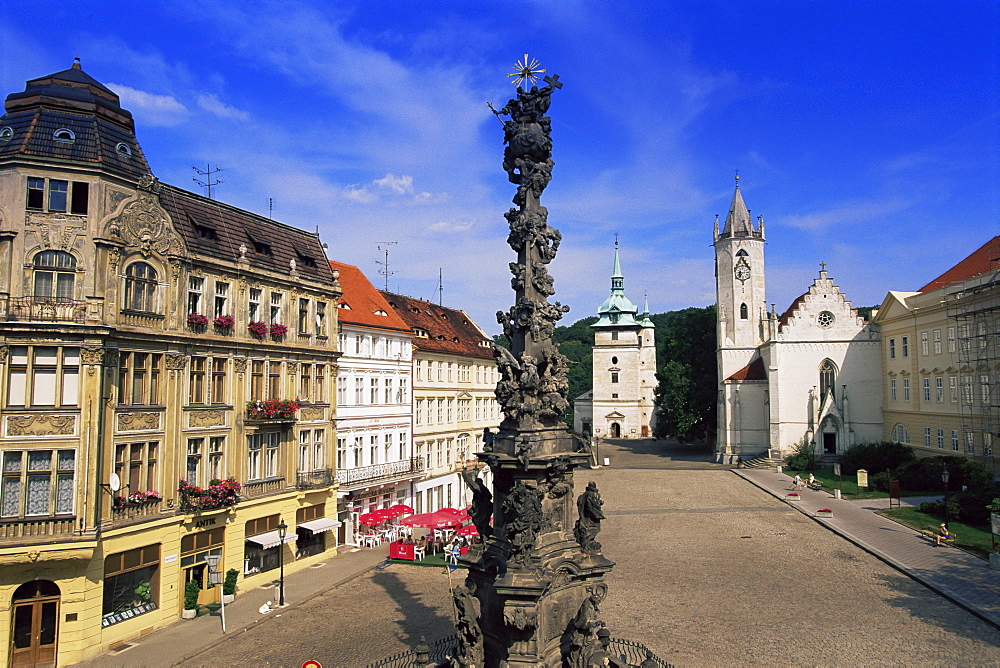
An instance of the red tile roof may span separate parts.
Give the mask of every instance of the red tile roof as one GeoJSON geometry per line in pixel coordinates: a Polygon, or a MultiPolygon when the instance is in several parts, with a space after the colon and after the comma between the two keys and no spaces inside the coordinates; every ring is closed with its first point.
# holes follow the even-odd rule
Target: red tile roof
{"type": "Polygon", "coordinates": [[[334,261],[329,261],[331,269],[339,272],[339,280],[343,293],[340,304],[345,304],[350,308],[340,308],[338,312],[338,320],[342,323],[382,329],[389,329],[410,332],[410,327],[389,304],[385,298],[370,282],[358,267],[334,261]],[[379,311],[388,315],[376,315],[379,311]]]}
{"type": "Polygon", "coordinates": [[[418,351],[452,354],[483,359],[493,359],[492,346],[482,345],[491,341],[465,312],[440,306],[430,302],[383,291],[380,291],[389,304],[416,334],[412,342],[418,351]]]}
{"type": "Polygon", "coordinates": [[[750,362],[749,364],[732,374],[726,381],[763,381],[768,380],[762,358],[758,357],[750,362]]]}
{"type": "Polygon", "coordinates": [[[926,292],[957,283],[991,271],[996,271],[1000,266],[1000,236],[995,236],[974,252],[957,264],[918,290],[918,292],[926,292]]]}
{"type": "Polygon", "coordinates": [[[808,295],[808,291],[796,298],[791,304],[782,314],[779,318],[778,324],[779,330],[784,328],[787,324],[795,310],[804,303],[804,299],[808,295]]]}

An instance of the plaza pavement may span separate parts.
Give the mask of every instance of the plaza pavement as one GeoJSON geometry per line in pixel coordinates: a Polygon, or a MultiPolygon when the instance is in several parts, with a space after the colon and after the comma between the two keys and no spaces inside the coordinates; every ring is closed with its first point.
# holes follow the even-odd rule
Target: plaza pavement
{"type": "MultiPolygon", "coordinates": [[[[944,546],[938,547],[929,537],[873,512],[888,506],[888,500],[852,500],[836,499],[832,491],[806,489],[799,492],[799,501],[787,501],[789,505],[920,582],[931,589],[955,602],[1000,629],[1000,571],[992,570],[986,561],[962,550],[944,546]],[[816,511],[827,508],[833,512],[830,517],[819,517],[816,511]]],[[[792,477],[772,469],[734,469],[735,473],[776,497],[785,500],[792,489],[792,477]]],[[[902,498],[903,505],[917,505],[922,499],[902,498]]]]}
{"type": "MultiPolygon", "coordinates": [[[[962,552],[952,548],[927,548],[943,563],[891,561],[858,544],[901,529],[898,525],[864,531],[865,518],[877,518],[871,511],[845,500],[842,508],[818,495],[815,508],[832,506],[845,534],[829,532],[833,519],[811,519],[809,496],[793,505],[783,500],[787,478],[772,471],[735,471],[709,462],[704,450],[650,441],[602,443],[601,456],[611,458],[611,467],[576,473],[577,492],[592,478],[601,487],[607,519],[598,538],[617,565],[608,577],[609,593],[600,610],[614,636],[643,642],[674,665],[999,665],[1000,630],[896,570],[901,565],[960,574],[970,569],[955,566],[962,552]]],[[[229,634],[223,638],[216,616],[178,623],[85,664],[97,666],[151,666],[170,665],[297,666],[307,659],[317,659],[325,666],[361,666],[412,647],[421,634],[431,640],[454,632],[447,578],[440,570],[395,564],[382,571],[373,568],[384,556],[384,548],[333,556],[324,567],[286,577],[288,608],[262,616],[256,612],[261,601],[276,598],[272,589],[243,593],[227,610],[229,634]]],[[[974,602],[969,595],[961,600],[966,607],[974,602]]]]}

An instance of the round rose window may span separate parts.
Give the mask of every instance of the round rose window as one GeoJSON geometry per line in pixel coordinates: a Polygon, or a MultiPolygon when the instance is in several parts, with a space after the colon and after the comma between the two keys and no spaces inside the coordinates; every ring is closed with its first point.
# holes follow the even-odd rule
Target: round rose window
{"type": "Polygon", "coordinates": [[[828,328],[832,326],[835,320],[834,316],[831,312],[827,311],[822,311],[818,316],[817,320],[819,325],[824,328],[828,328]]]}

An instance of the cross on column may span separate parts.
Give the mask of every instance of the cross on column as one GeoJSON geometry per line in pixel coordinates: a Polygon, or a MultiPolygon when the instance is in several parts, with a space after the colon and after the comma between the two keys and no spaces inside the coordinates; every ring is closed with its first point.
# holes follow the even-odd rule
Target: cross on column
{"type": "Polygon", "coordinates": [[[826,269],[827,263],[823,262],[820,263],[821,269],[821,271],[825,271],[826,269]]]}
{"type": "Polygon", "coordinates": [[[558,81],[559,76],[556,74],[550,76],[548,75],[544,77],[543,81],[544,81],[551,86],[557,89],[561,89],[564,84],[558,81]]]}

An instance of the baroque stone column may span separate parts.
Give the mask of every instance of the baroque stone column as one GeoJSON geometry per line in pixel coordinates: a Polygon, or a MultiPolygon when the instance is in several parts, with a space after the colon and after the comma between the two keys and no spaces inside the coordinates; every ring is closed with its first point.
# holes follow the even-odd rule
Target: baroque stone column
{"type": "Polygon", "coordinates": [[[587,666],[602,657],[597,632],[604,627],[598,608],[606,593],[604,576],[615,565],[604,557],[596,538],[602,518],[600,494],[593,483],[578,498],[574,493],[574,468],[589,464],[589,450],[569,433],[561,418],[568,403],[567,361],[551,339],[555,324],[569,308],[547,299],[554,294],[553,280],[546,268],[556,254],[562,235],[547,223],[548,210],[540,204],[540,195],[552,177],[551,119],[546,115],[553,91],[562,87],[557,76],[545,76],[545,87],[532,86],[537,63],[528,64],[526,55],[522,70],[516,97],[494,113],[504,121],[504,169],[517,188],[512,207],[505,215],[510,227],[508,241],[518,260],[509,264],[516,303],[507,311],[496,314],[512,347],[495,346],[494,353],[501,374],[495,393],[505,415],[497,434],[487,434],[485,451],[476,456],[491,467],[494,478],[492,494],[482,486],[469,485],[474,494],[472,514],[486,542],[473,548],[464,559],[470,575],[453,593],[458,616],[459,656],[455,666],[587,666]]]}

